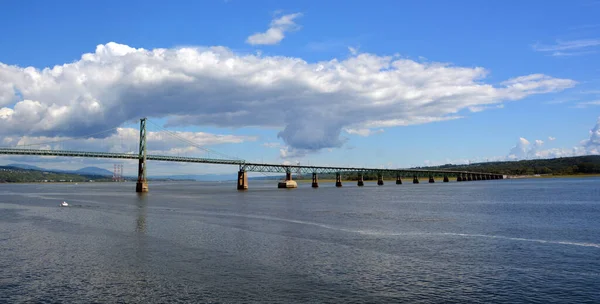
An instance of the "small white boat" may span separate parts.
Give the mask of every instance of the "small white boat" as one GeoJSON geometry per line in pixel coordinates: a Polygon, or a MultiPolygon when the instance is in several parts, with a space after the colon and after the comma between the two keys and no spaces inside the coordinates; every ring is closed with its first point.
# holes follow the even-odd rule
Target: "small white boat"
{"type": "Polygon", "coordinates": [[[68,207],[69,206],[68,203],[67,204],[64,200],[60,205],[62,207],[68,207]]]}

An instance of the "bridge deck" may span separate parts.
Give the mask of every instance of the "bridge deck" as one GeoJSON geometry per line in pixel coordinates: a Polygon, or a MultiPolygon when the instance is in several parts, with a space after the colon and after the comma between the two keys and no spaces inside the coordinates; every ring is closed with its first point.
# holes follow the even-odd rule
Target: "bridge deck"
{"type": "MultiPolygon", "coordinates": [[[[281,173],[289,172],[307,174],[316,173],[320,174],[347,173],[368,173],[391,174],[433,175],[483,174],[487,175],[492,173],[446,170],[405,169],[389,169],[367,168],[348,167],[314,166],[291,165],[259,163],[248,163],[243,160],[236,160],[204,158],[154,155],[147,155],[146,160],[197,163],[232,165],[238,165],[241,170],[252,172],[281,173]]],[[[20,149],[8,148],[0,148],[0,155],[29,155],[55,157],[77,157],[96,158],[127,159],[136,160],[140,158],[137,154],[100,152],[87,152],[75,151],[53,150],[20,149]]]]}

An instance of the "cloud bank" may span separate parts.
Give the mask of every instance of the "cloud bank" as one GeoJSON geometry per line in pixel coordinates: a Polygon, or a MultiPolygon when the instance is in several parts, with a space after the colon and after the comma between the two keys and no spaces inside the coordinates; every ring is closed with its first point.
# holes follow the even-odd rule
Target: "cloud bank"
{"type": "Polygon", "coordinates": [[[474,107],[500,106],[503,102],[522,99],[530,95],[560,91],[574,86],[576,81],[537,74],[516,77],[494,85],[483,82],[488,70],[480,67],[461,67],[435,62],[422,63],[399,57],[360,53],[345,59],[310,63],[300,58],[238,54],[224,47],[209,47],[161,49],[148,50],[111,42],[97,47],[94,53],[83,54],[79,60],[43,69],[0,64],[0,136],[79,136],[105,130],[142,117],[166,118],[169,126],[210,126],[236,128],[251,126],[280,128],[279,136],[287,146],[287,155],[343,146],[345,139],[339,135],[344,130],[361,130],[353,133],[361,135],[376,133],[382,128],[420,124],[461,118],[462,112],[474,107]]]}
{"type": "MultiPolygon", "coordinates": [[[[506,159],[507,160],[536,159],[545,158],[569,157],[574,156],[591,155],[600,154],[600,117],[599,117],[594,127],[590,130],[588,139],[581,141],[580,145],[570,148],[561,148],[543,149],[544,141],[540,140],[535,140],[533,144],[524,138],[520,138],[514,147],[510,151],[506,159]]],[[[550,136],[549,141],[555,140],[555,138],[550,136]]]]}

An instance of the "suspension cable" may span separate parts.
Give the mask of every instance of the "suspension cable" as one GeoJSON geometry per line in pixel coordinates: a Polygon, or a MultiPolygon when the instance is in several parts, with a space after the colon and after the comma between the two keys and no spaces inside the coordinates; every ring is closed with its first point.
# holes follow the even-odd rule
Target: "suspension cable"
{"type": "Polygon", "coordinates": [[[147,120],[149,123],[155,126],[166,133],[176,138],[189,144],[206,152],[216,154],[222,157],[227,159],[242,160],[244,160],[240,158],[234,157],[203,147],[193,142],[192,141],[182,137],[175,133],[164,128],[157,124],[156,124],[149,120],[147,120]]]}
{"type": "MultiPolygon", "coordinates": [[[[99,134],[104,133],[120,128],[119,126],[109,129],[98,132],[82,136],[76,137],[70,137],[62,140],[58,140],[46,142],[30,144],[26,144],[16,145],[13,147],[24,147],[35,146],[51,144],[64,142],[83,138],[88,138],[99,134]]],[[[3,146],[3,147],[7,148],[11,148],[14,146],[3,146]]]]}

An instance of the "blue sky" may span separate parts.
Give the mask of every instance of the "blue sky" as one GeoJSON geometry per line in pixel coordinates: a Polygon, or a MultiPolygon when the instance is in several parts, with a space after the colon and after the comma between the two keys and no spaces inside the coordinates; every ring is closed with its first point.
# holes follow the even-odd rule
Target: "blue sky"
{"type": "MultiPolygon", "coordinates": [[[[167,4],[163,1],[3,1],[0,5],[0,62],[6,65],[0,69],[0,119],[4,144],[16,144],[20,136],[29,135],[29,142],[62,136],[70,137],[118,126],[135,128],[135,104],[148,106],[139,113],[172,130],[184,131],[208,148],[252,161],[403,167],[458,162],[598,154],[599,135],[590,134],[600,114],[600,0],[567,1],[230,1],[179,1],[167,4]],[[193,55],[218,53],[237,62],[232,73],[225,76],[194,61],[197,70],[184,72],[179,62],[164,60],[158,63],[131,53],[136,49],[195,50],[193,55]],[[107,79],[91,79],[123,68],[152,67],[142,80],[127,79],[106,85],[107,79]],[[43,68],[66,65],[61,75],[53,74],[41,80],[27,78],[29,65],[42,74],[43,68]],[[161,71],[186,74],[178,78],[149,79],[161,71]],[[305,62],[305,69],[287,68],[285,59],[305,62]],[[373,71],[363,71],[380,60],[391,60],[373,71]],[[98,56],[93,63],[82,61],[83,53],[98,56]],[[380,98],[367,90],[371,87],[388,97],[380,98]],[[340,72],[340,66],[354,74],[346,78],[340,72]],[[75,80],[85,74],[87,79],[83,86],[75,80]],[[210,48],[216,46],[224,47],[226,55],[210,48]],[[100,55],[97,46],[104,45],[105,55],[100,55]],[[386,71],[398,73],[388,81],[386,71]],[[39,89],[53,83],[58,89],[39,89]],[[544,75],[527,79],[517,78],[529,75],[544,75]],[[125,48],[133,48],[124,55],[119,52],[125,48]]],[[[46,166],[80,166],[81,162],[57,160],[46,166]]],[[[162,172],[197,170],[175,167],[159,167],[162,172]]],[[[231,167],[209,168],[210,172],[229,172],[231,167]]],[[[82,141],[77,148],[99,148],[82,141]]],[[[174,152],[167,142],[161,152],[174,152]]],[[[112,168],[112,163],[91,162],[112,168]]],[[[7,163],[16,161],[5,157],[0,162],[7,163]]]]}

